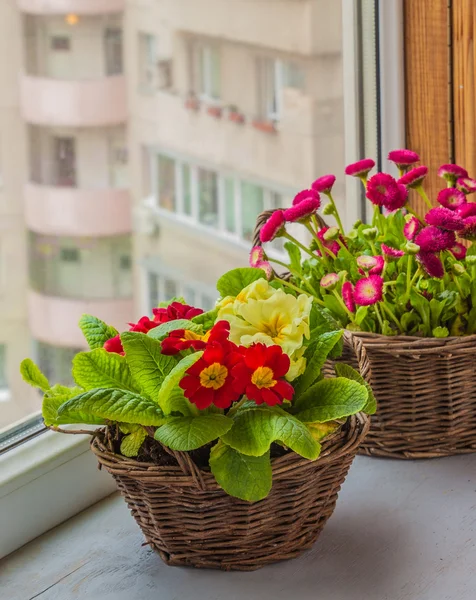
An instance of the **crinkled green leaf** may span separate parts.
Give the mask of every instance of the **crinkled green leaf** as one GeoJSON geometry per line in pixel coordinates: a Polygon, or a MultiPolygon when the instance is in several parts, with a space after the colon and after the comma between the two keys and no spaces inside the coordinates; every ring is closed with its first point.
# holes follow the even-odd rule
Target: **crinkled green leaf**
{"type": "Polygon", "coordinates": [[[217,289],[222,297],[231,296],[236,296],[246,287],[255,281],[265,278],[262,269],[256,268],[236,268],[224,274],[217,282],[217,289]]]}
{"type": "Polygon", "coordinates": [[[176,417],[168,418],[165,424],[158,428],[155,433],[155,439],[162,443],[169,448],[173,450],[184,451],[190,451],[196,449],[209,443],[226,433],[233,425],[233,420],[223,415],[213,414],[209,415],[205,415],[186,417],[176,417]]]}
{"type": "Polygon", "coordinates": [[[203,327],[203,330],[206,331],[210,330],[214,325],[218,315],[218,308],[214,309],[196,316],[192,318],[192,322],[203,327]]]}
{"type": "MultiPolygon", "coordinates": [[[[42,415],[46,426],[55,426],[73,423],[68,417],[63,417],[58,415],[58,409],[65,403],[84,391],[79,387],[70,388],[57,384],[45,393],[42,404],[42,415]]],[[[85,423],[101,425],[105,423],[104,419],[89,414],[85,420],[80,419],[75,423],[85,423]]]]}
{"type": "Polygon", "coordinates": [[[133,425],[127,424],[128,427],[120,426],[121,431],[128,434],[122,439],[120,447],[121,454],[127,457],[136,457],[147,435],[147,433],[145,429],[139,425],[133,425]]]}
{"type": "Polygon", "coordinates": [[[150,330],[147,335],[151,338],[155,340],[161,340],[168,336],[170,332],[181,329],[185,329],[191,331],[201,334],[203,330],[202,326],[190,320],[184,319],[177,319],[162,324],[157,327],[150,330]]]}
{"type": "Polygon", "coordinates": [[[181,296],[179,297],[174,297],[171,299],[167,301],[163,301],[158,304],[159,309],[160,308],[165,308],[175,302],[179,302],[181,304],[187,304],[186,300],[181,296]]]}
{"type": "Polygon", "coordinates": [[[363,412],[370,415],[375,413],[377,409],[377,402],[371,387],[360,374],[360,373],[345,363],[335,363],[335,370],[338,377],[343,377],[357,382],[366,387],[368,394],[367,402],[362,409],[363,412]]]}
{"type": "Polygon", "coordinates": [[[140,424],[146,426],[158,426],[164,422],[164,415],[159,406],[154,402],[137,394],[119,389],[95,389],[83,393],[68,401],[58,409],[58,415],[63,419],[68,418],[70,423],[87,422],[89,416],[115,421],[140,424]]]}
{"type": "Polygon", "coordinates": [[[256,502],[268,496],[272,486],[272,471],[269,451],[259,457],[242,454],[220,441],[211,449],[209,462],[210,468],[219,486],[230,495],[251,502],[256,502]]]}
{"type": "Polygon", "coordinates": [[[104,322],[96,317],[84,313],[79,322],[79,325],[91,350],[103,347],[106,341],[118,335],[117,330],[113,327],[108,325],[104,322]]]}
{"type": "Polygon", "coordinates": [[[283,410],[263,408],[257,408],[235,413],[233,428],[222,437],[222,441],[239,452],[251,456],[260,456],[266,453],[273,442],[279,441],[305,458],[312,460],[318,457],[320,452],[320,446],[313,438],[305,424],[283,410]]]}
{"type": "Polygon", "coordinates": [[[315,384],[304,393],[294,407],[296,418],[306,423],[317,422],[321,423],[346,417],[355,414],[363,409],[367,402],[368,398],[368,392],[365,386],[361,384],[343,377],[325,379],[315,384]]]}
{"type": "Polygon", "coordinates": [[[176,356],[166,356],[161,354],[161,346],[160,342],[143,333],[137,332],[126,332],[120,335],[126,355],[126,361],[129,366],[133,379],[140,389],[142,394],[156,401],[161,387],[164,380],[178,362],[176,356]]]}
{"type": "Polygon", "coordinates": [[[343,334],[343,330],[324,333],[318,336],[316,340],[306,353],[307,361],[305,372],[298,379],[295,386],[295,398],[298,399],[300,395],[304,392],[318,379],[321,374],[321,370],[325,363],[331,351],[341,339],[343,334]]]}
{"type": "Polygon", "coordinates": [[[292,272],[296,273],[301,274],[302,270],[301,259],[301,251],[297,245],[288,241],[284,245],[284,247],[287,252],[289,256],[290,261],[290,265],[292,272]]]}
{"type": "Polygon", "coordinates": [[[139,390],[138,386],[134,384],[130,370],[125,358],[117,353],[108,352],[102,348],[98,348],[88,352],[81,352],[76,355],[73,360],[73,378],[77,384],[87,390],[101,388],[108,388],[123,389],[138,392],[139,390]]]}
{"type": "Polygon", "coordinates": [[[46,377],[39,368],[31,359],[28,358],[23,360],[20,366],[20,371],[23,378],[25,382],[34,387],[38,387],[40,389],[45,392],[50,389],[50,385],[46,377]]]}
{"type": "Polygon", "coordinates": [[[186,371],[201,358],[204,352],[200,351],[185,357],[176,365],[163,381],[157,397],[157,402],[164,412],[167,415],[174,411],[181,412],[185,415],[199,415],[198,409],[184,397],[183,392],[178,384],[183,377],[186,371]]]}
{"type": "Polygon", "coordinates": [[[333,421],[325,423],[306,423],[306,427],[307,426],[312,436],[315,440],[319,442],[333,433],[340,427],[340,423],[333,421]]]}

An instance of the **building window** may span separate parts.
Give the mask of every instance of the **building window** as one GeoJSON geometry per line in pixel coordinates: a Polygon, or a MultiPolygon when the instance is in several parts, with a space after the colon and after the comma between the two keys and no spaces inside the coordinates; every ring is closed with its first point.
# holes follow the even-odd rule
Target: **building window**
{"type": "Polygon", "coordinates": [[[279,60],[267,58],[259,58],[257,63],[259,98],[259,109],[260,117],[272,121],[278,121],[282,118],[283,104],[283,89],[290,88],[304,90],[305,84],[305,76],[304,71],[300,65],[295,62],[279,60]]]}
{"type": "Polygon", "coordinates": [[[257,217],[264,209],[264,192],[263,188],[254,184],[242,180],[241,185],[241,211],[242,233],[243,238],[248,241],[252,240],[257,217]]]}
{"type": "Polygon", "coordinates": [[[105,29],[104,36],[105,65],[106,75],[108,76],[119,75],[123,73],[123,53],[122,30],[118,28],[111,28],[109,27],[105,29]]]}
{"type": "Polygon", "coordinates": [[[76,148],[75,139],[71,137],[54,137],[53,141],[54,145],[54,168],[55,172],[54,179],[54,184],[58,186],[71,187],[75,187],[77,183],[76,178],[76,148]]]}
{"type": "Polygon", "coordinates": [[[51,49],[55,51],[71,51],[71,40],[69,36],[61,36],[55,35],[50,38],[51,49]]]}
{"type": "Polygon", "coordinates": [[[0,390],[4,390],[8,388],[6,373],[7,369],[6,368],[6,361],[7,357],[6,346],[5,344],[0,344],[0,390]]]}
{"type": "Polygon", "coordinates": [[[157,38],[153,35],[145,33],[139,33],[138,48],[139,46],[139,70],[140,86],[146,89],[151,90],[157,89],[158,85],[158,69],[157,38]]]}
{"type": "Polygon", "coordinates": [[[213,309],[219,294],[212,288],[201,283],[193,281],[179,275],[174,271],[164,268],[157,267],[157,271],[150,271],[148,274],[148,293],[149,303],[148,310],[151,315],[153,309],[163,302],[167,302],[174,298],[182,297],[189,305],[201,308],[206,311],[213,309]]]}
{"type": "Polygon", "coordinates": [[[64,262],[80,262],[81,257],[79,249],[75,248],[61,248],[60,251],[60,260],[64,262]]]}
{"type": "Polygon", "coordinates": [[[196,79],[194,87],[201,97],[207,100],[218,101],[221,96],[221,67],[220,52],[217,47],[198,43],[194,47],[193,58],[195,67],[196,79]]]}
{"type": "Polygon", "coordinates": [[[82,349],[78,348],[57,347],[38,341],[35,344],[35,351],[36,359],[40,368],[49,380],[64,385],[74,385],[71,370],[71,364],[74,357],[82,349]]]}
{"type": "Polygon", "coordinates": [[[175,160],[163,155],[159,155],[157,161],[158,159],[158,198],[160,207],[170,211],[176,211],[176,167],[175,160]]]}
{"type": "Polygon", "coordinates": [[[198,184],[199,206],[199,221],[205,225],[212,227],[216,227],[218,224],[218,194],[217,173],[209,170],[198,168],[198,184]]]}

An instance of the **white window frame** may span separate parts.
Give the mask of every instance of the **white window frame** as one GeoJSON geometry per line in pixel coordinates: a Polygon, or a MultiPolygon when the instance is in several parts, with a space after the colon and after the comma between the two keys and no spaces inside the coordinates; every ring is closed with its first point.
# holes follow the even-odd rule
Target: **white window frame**
{"type": "Polygon", "coordinates": [[[192,40],[192,49],[191,55],[193,63],[192,72],[193,83],[192,87],[196,92],[198,97],[208,104],[215,105],[220,105],[222,92],[221,59],[222,61],[220,46],[217,44],[203,40],[192,40]],[[218,97],[213,96],[213,78],[212,57],[213,53],[217,53],[219,68],[219,84],[218,97]]]}

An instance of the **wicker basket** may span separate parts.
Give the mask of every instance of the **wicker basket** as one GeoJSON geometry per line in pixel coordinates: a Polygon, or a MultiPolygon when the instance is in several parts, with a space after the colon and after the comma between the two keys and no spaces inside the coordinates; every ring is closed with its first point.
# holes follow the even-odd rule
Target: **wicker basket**
{"type": "Polygon", "coordinates": [[[421,458],[432,458],[476,451],[476,335],[445,338],[419,338],[404,336],[389,337],[370,333],[355,333],[345,332],[344,354],[340,360],[356,367],[372,387],[378,403],[377,414],[372,417],[372,428],[358,451],[367,455],[410,459],[421,458]]]}
{"type": "Polygon", "coordinates": [[[210,472],[198,468],[187,453],[174,453],[178,466],[163,467],[126,458],[109,451],[101,434],[92,440],[92,449],[101,464],[113,476],[133,515],[150,545],[168,565],[234,570],[254,570],[271,563],[295,557],[312,546],[334,509],[338,492],[359,447],[369,428],[369,420],[364,414],[358,414],[350,419],[333,435],[324,442],[321,455],[316,461],[308,461],[291,452],[273,460],[273,489],[265,500],[254,503],[239,500],[228,495],[219,488],[210,472]]]}

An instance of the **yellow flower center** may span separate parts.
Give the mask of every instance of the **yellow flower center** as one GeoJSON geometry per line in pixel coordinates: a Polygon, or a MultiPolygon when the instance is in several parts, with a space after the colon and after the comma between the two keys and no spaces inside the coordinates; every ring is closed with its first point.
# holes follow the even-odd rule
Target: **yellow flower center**
{"type": "Polygon", "coordinates": [[[189,330],[185,330],[184,333],[183,340],[198,340],[202,339],[202,336],[199,335],[194,332],[189,330]]]}
{"type": "Polygon", "coordinates": [[[257,368],[254,372],[251,378],[251,382],[260,389],[265,388],[270,388],[275,386],[277,382],[274,378],[274,373],[271,368],[262,366],[257,368]]]}
{"type": "Polygon", "coordinates": [[[202,387],[208,388],[212,388],[216,390],[222,387],[224,384],[228,374],[228,369],[223,365],[219,363],[214,363],[201,371],[200,376],[200,383],[202,387]]]}

